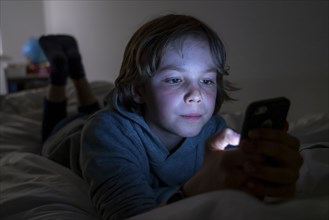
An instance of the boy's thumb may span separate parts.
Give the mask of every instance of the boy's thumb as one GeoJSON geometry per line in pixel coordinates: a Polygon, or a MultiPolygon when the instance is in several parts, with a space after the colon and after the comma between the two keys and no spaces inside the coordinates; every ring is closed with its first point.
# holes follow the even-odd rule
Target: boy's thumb
{"type": "Polygon", "coordinates": [[[208,141],[209,144],[208,147],[209,150],[215,150],[213,151],[220,150],[224,150],[226,146],[231,145],[235,146],[239,144],[240,138],[240,134],[239,134],[231,129],[229,128],[225,128],[222,132],[211,137],[208,141]]]}

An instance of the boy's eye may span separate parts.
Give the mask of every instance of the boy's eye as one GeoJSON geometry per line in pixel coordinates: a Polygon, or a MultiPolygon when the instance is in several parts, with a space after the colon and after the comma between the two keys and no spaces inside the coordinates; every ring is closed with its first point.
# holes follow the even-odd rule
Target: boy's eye
{"type": "Polygon", "coordinates": [[[165,82],[171,84],[176,84],[182,82],[182,80],[178,78],[168,78],[170,79],[165,79],[165,82]]]}
{"type": "Polygon", "coordinates": [[[206,85],[214,85],[217,83],[213,80],[205,79],[206,80],[202,80],[201,82],[206,85]]]}

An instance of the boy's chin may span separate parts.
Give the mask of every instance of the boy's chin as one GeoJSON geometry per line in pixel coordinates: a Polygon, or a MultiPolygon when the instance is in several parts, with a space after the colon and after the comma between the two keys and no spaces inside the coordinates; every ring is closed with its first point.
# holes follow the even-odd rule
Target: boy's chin
{"type": "Polygon", "coordinates": [[[194,129],[196,130],[185,131],[181,132],[181,135],[179,136],[186,138],[188,138],[196,136],[200,133],[201,129],[194,129]]]}

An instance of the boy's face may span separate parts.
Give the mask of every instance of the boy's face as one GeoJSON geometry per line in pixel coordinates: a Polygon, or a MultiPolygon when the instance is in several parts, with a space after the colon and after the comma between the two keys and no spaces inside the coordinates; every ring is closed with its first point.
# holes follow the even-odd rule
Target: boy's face
{"type": "Polygon", "coordinates": [[[191,137],[197,135],[213,114],[215,106],[217,91],[216,79],[217,75],[214,63],[213,62],[209,46],[207,41],[190,37],[188,37],[183,40],[170,43],[164,51],[158,70],[139,91],[139,102],[144,104],[143,112],[145,120],[151,129],[158,137],[163,142],[169,147],[173,144],[177,144],[185,137],[191,137]],[[181,44],[176,43],[181,41],[181,44]]]}

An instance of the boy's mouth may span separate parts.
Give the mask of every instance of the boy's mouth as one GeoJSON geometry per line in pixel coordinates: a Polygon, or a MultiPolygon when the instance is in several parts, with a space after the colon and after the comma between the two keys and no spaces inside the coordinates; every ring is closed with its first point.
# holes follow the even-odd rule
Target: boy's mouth
{"type": "Polygon", "coordinates": [[[192,113],[190,114],[183,115],[181,116],[185,119],[192,120],[198,120],[203,116],[201,114],[197,113],[192,113]]]}

